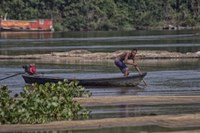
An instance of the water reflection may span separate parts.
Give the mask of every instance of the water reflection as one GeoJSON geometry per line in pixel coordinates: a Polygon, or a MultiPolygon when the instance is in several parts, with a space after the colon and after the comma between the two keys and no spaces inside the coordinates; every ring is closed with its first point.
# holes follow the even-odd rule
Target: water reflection
{"type": "MultiPolygon", "coordinates": [[[[40,38],[44,39],[47,38],[45,39],[49,38],[53,38],[53,32],[0,32],[0,38],[2,39],[6,39],[6,40],[3,41],[8,41],[7,39],[15,39],[15,38],[20,39],[34,38],[36,39],[40,38]]],[[[4,40],[0,40],[2,41],[4,40]]]]}
{"type": "Polygon", "coordinates": [[[135,31],[129,32],[61,32],[63,33],[57,32],[36,32],[30,33],[22,32],[0,32],[1,37],[0,38],[0,55],[10,55],[27,54],[46,53],[58,51],[67,51],[75,49],[88,49],[92,51],[100,51],[109,52],[124,49],[138,48],[142,50],[164,50],[182,52],[193,52],[200,51],[200,38],[196,34],[197,31],[169,31],[168,32],[164,31],[141,31],[133,32],[135,31]]]}
{"type": "Polygon", "coordinates": [[[128,49],[137,48],[162,48],[173,47],[171,48],[176,47],[176,48],[183,47],[181,48],[186,47],[194,47],[192,48],[198,47],[196,48],[200,47],[200,44],[145,44],[135,45],[131,44],[129,45],[117,45],[113,46],[109,45],[104,46],[100,45],[90,46],[92,45],[88,46],[55,46],[57,47],[53,46],[41,46],[25,47],[17,47],[1,48],[0,51],[10,50],[15,51],[19,51],[26,50],[26,51],[31,49],[31,51],[35,51],[36,53],[36,50],[46,50],[50,51],[50,49],[54,48],[54,51],[59,51],[75,49],[114,49],[112,48],[116,49],[120,49],[121,48],[126,49],[130,48],[128,49]]]}
{"type": "MultiPolygon", "coordinates": [[[[27,33],[23,34],[23,33],[24,32],[16,34],[12,33],[9,33],[19,39],[13,39],[12,40],[12,35],[10,39],[9,37],[8,40],[4,40],[0,40],[2,42],[13,42],[17,41],[24,42],[32,42],[36,41],[38,42],[55,41],[120,41],[127,40],[125,41],[134,40],[153,40],[166,39],[171,38],[188,37],[193,37],[193,34],[189,34],[175,35],[166,35],[146,36],[127,36],[109,37],[94,37],[76,38],[48,38],[47,36],[45,40],[45,36],[41,36],[47,34],[50,34],[51,36],[51,32],[47,33],[44,32],[42,33],[33,34],[27,33]],[[35,39],[20,39],[18,38],[37,38],[35,39]],[[19,35],[19,37],[17,37],[14,35],[19,35]],[[28,35],[32,35],[31,36],[27,36],[28,35]],[[25,35],[27,35],[26,36],[22,36],[25,35]],[[36,36],[33,36],[34,35],[36,36]]],[[[5,34],[1,33],[2,37],[2,38],[6,37],[6,39],[8,34],[7,33],[5,34]]]]}

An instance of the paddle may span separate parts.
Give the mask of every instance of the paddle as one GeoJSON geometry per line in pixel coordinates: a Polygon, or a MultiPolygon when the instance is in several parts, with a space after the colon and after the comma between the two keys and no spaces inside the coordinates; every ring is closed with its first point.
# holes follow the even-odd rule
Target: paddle
{"type": "Polygon", "coordinates": [[[145,86],[147,86],[147,84],[144,79],[141,80],[144,82],[145,86]]]}
{"type": "MultiPolygon", "coordinates": [[[[140,75],[142,75],[142,72],[141,72],[139,67],[138,66],[134,66],[140,75]]],[[[145,85],[146,87],[147,85],[147,84],[143,78],[142,80],[145,85]]]]}
{"type": "Polygon", "coordinates": [[[24,74],[25,72],[21,73],[17,73],[6,77],[0,79],[0,81],[13,77],[17,76],[21,74],[24,74]]]}

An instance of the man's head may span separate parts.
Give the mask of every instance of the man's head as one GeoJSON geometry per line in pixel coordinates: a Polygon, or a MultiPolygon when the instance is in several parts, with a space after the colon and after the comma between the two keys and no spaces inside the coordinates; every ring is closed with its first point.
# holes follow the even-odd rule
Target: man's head
{"type": "Polygon", "coordinates": [[[137,49],[132,49],[131,52],[131,53],[134,57],[137,53],[137,49]]]}

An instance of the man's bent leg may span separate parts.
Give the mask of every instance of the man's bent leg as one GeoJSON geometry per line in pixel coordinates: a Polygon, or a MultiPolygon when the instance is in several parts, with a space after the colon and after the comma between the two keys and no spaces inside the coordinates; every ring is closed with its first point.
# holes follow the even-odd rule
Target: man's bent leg
{"type": "Polygon", "coordinates": [[[129,72],[128,68],[125,68],[124,71],[124,76],[127,77],[128,77],[129,73],[129,72]]]}

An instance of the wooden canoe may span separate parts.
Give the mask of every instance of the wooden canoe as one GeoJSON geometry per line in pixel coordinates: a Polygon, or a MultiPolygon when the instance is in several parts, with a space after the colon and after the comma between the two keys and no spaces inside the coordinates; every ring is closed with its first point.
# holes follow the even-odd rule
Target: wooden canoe
{"type": "Polygon", "coordinates": [[[38,75],[30,75],[26,74],[22,75],[23,78],[27,84],[37,83],[39,84],[43,84],[47,82],[51,82],[56,83],[65,79],[67,79],[69,81],[75,81],[73,80],[79,81],[79,84],[85,86],[137,86],[143,79],[147,74],[146,72],[141,75],[137,74],[128,76],[129,77],[120,76],[122,77],[110,77],[100,78],[82,79],[73,79],[61,78],[48,76],[38,75]]]}

